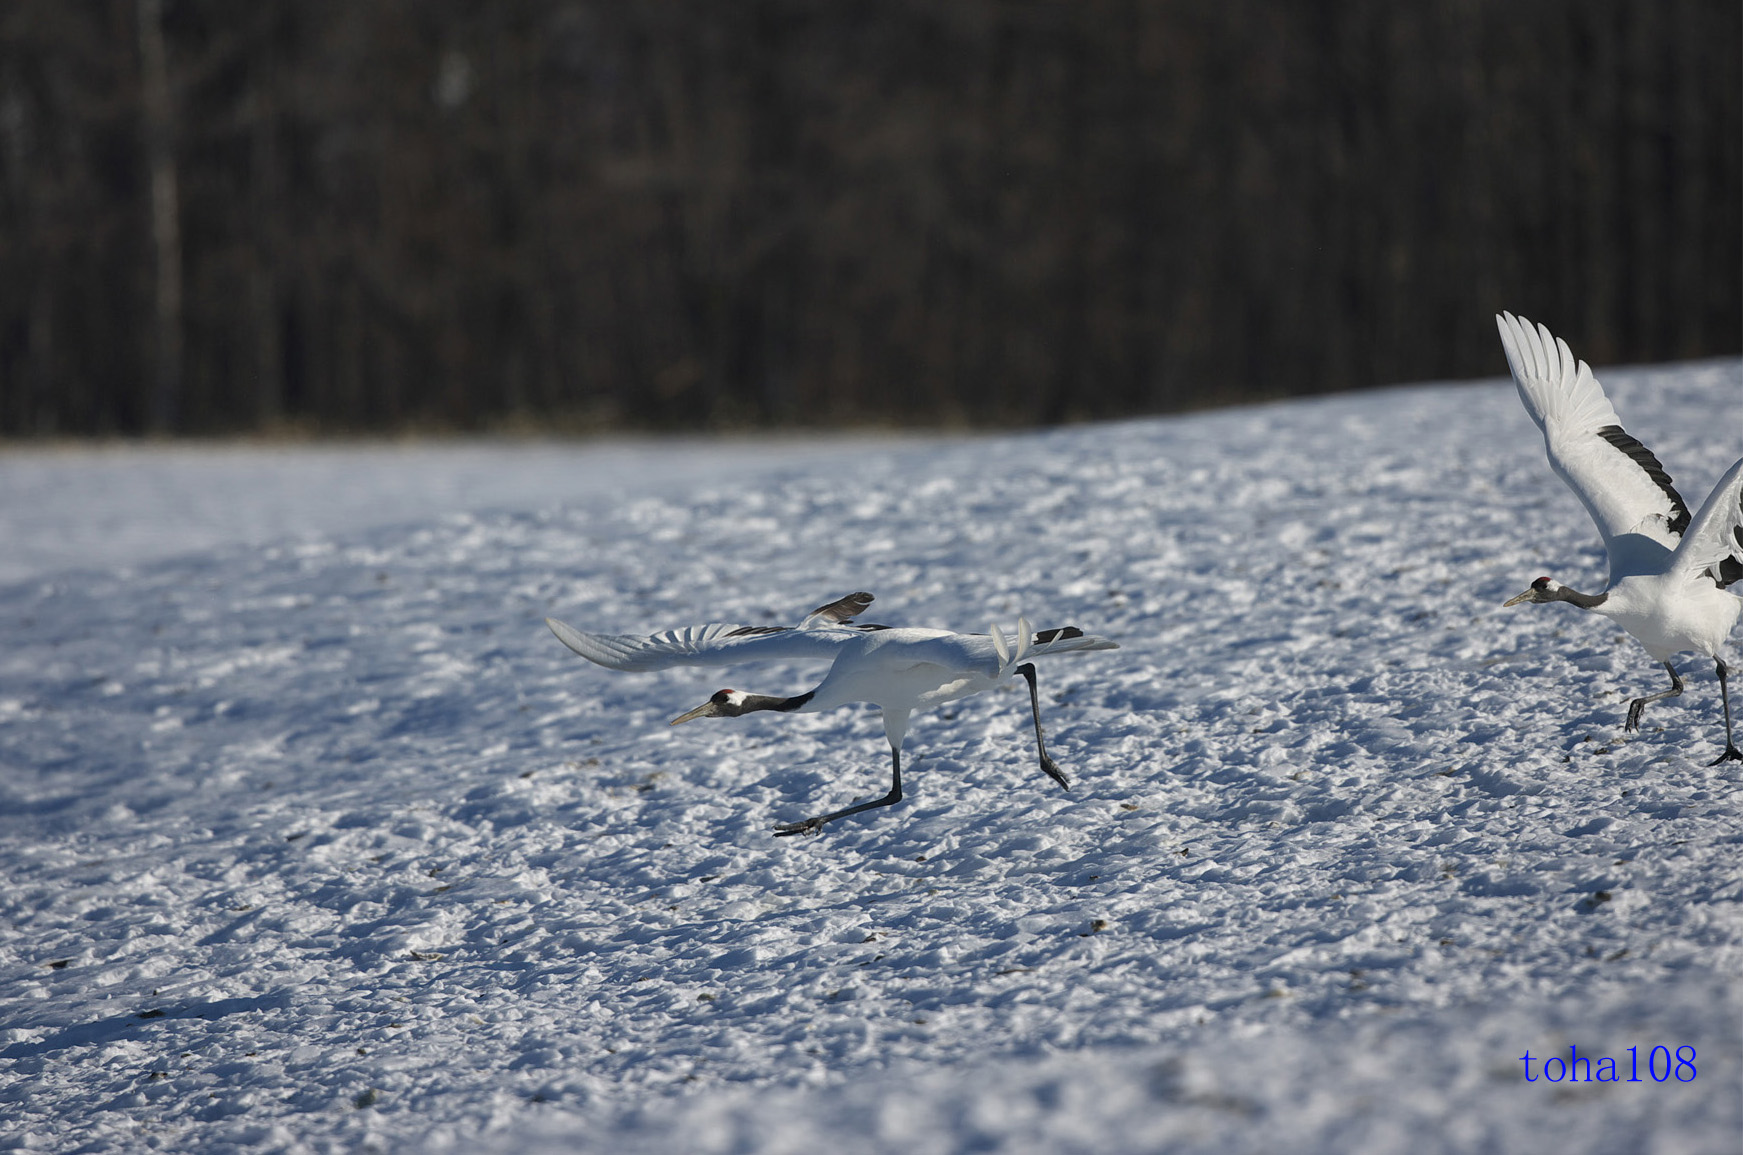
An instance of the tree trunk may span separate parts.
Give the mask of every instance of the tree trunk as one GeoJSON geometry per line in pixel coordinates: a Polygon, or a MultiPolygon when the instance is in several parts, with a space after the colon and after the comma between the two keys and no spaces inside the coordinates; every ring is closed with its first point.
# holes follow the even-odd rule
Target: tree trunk
{"type": "Polygon", "coordinates": [[[166,48],[162,27],[162,0],[136,0],[146,149],[150,180],[151,216],[155,262],[155,325],[156,347],[155,376],[150,405],[149,422],[153,432],[166,433],[176,430],[180,419],[182,372],[183,283],[177,173],[173,137],[173,109],[166,48]]]}

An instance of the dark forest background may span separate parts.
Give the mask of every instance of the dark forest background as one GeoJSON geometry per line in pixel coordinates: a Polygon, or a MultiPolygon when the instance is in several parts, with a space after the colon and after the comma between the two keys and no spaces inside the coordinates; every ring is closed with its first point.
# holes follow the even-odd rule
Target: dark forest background
{"type": "Polygon", "coordinates": [[[1732,0],[1346,0],[881,0],[7,0],[0,8],[0,435],[722,427],[750,424],[1052,422],[1505,370],[1490,315],[1504,307],[1546,322],[1595,364],[1733,354],[1743,347],[1743,6],[1732,0]]]}

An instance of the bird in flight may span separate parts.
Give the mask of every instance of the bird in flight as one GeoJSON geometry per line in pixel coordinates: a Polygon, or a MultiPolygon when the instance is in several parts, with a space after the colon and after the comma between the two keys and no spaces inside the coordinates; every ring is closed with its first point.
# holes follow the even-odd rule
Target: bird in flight
{"type": "Polygon", "coordinates": [[[995,625],[988,634],[964,634],[942,629],[890,627],[853,622],[875,598],[859,591],[812,610],[796,627],[707,624],[684,627],[644,637],[586,633],[550,618],[546,624],[569,649],[600,666],[623,671],[652,671],[682,665],[714,666],[758,661],[831,658],[832,665],[822,681],[809,691],[792,697],[775,697],[723,688],[704,703],[672,720],[672,726],[703,717],[735,717],[758,711],[812,713],[861,702],[880,707],[892,760],[892,785],[884,797],[775,827],[776,836],[817,833],[826,822],[902,801],[901,752],[912,712],[988,691],[1014,675],[1022,675],[1029,687],[1040,769],[1068,790],[1069,781],[1047,752],[1040,717],[1034,657],[1058,653],[1114,649],[1117,644],[1070,626],[1036,632],[1020,617],[1014,637],[1008,637],[995,625]]]}
{"type": "Polygon", "coordinates": [[[1523,405],[1544,434],[1549,465],[1586,507],[1603,537],[1609,561],[1609,583],[1602,592],[1586,595],[1544,576],[1503,605],[1562,601],[1609,618],[1629,632],[1670,675],[1670,689],[1631,700],[1624,730],[1636,731],[1647,704],[1682,694],[1685,687],[1670,658],[1691,650],[1711,658],[1720,685],[1726,749],[1714,763],[1743,759],[1733,738],[1726,664],[1718,654],[1738,620],[1743,600],[1724,590],[1743,578],[1743,459],[1732,465],[1693,515],[1656,456],[1621,427],[1619,417],[1585,361],[1576,361],[1567,345],[1542,326],[1504,312],[1496,317],[1500,336],[1523,405]]]}

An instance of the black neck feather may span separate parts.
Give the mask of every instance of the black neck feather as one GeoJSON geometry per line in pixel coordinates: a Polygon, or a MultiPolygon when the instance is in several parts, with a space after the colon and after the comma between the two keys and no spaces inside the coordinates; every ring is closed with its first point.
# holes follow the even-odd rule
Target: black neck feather
{"type": "Polygon", "coordinates": [[[739,714],[763,710],[784,711],[795,711],[811,700],[815,690],[795,697],[785,698],[751,694],[747,694],[743,702],[738,709],[739,714]]]}
{"type": "Polygon", "coordinates": [[[1608,592],[1592,595],[1582,593],[1563,586],[1558,586],[1552,592],[1553,600],[1560,600],[1588,610],[1593,609],[1607,601],[1608,592]]]}

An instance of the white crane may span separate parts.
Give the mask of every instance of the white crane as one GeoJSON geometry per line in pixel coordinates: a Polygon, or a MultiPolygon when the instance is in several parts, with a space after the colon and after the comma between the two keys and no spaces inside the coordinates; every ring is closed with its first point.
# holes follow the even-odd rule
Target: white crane
{"type": "Polygon", "coordinates": [[[988,635],[967,635],[939,629],[853,625],[851,621],[873,601],[873,595],[859,591],[814,610],[796,628],[708,623],[644,637],[587,634],[550,618],[546,624],[569,649],[600,666],[624,671],[650,671],[681,665],[721,665],[779,659],[832,658],[834,665],[814,689],[786,699],[723,688],[700,706],[672,720],[672,725],[703,717],[735,717],[756,711],[817,712],[860,701],[880,706],[892,757],[892,786],[884,797],[774,828],[777,836],[818,832],[825,822],[902,801],[900,752],[912,712],[990,690],[1015,673],[1028,681],[1041,769],[1067,790],[1070,782],[1046,751],[1040,720],[1035,668],[1026,658],[1045,654],[1118,648],[1114,642],[1068,627],[1034,632],[1024,618],[1018,620],[1016,637],[1008,640],[996,625],[988,635]]]}
{"type": "Polygon", "coordinates": [[[1671,689],[1631,701],[1624,730],[1636,731],[1646,704],[1682,694],[1684,686],[1670,658],[1693,650],[1713,659],[1721,690],[1727,747],[1714,764],[1743,757],[1733,740],[1726,665],[1718,652],[1737,623],[1743,600],[1723,590],[1743,577],[1743,459],[1732,465],[1693,517],[1655,455],[1622,428],[1617,414],[1585,362],[1575,360],[1566,343],[1542,327],[1505,313],[1496,316],[1500,335],[1522,403],[1544,434],[1549,464],[1587,508],[1604,539],[1609,561],[1609,584],[1601,594],[1583,594],[1543,576],[1507,603],[1564,601],[1606,617],[1620,624],[1670,673],[1671,689]]]}

